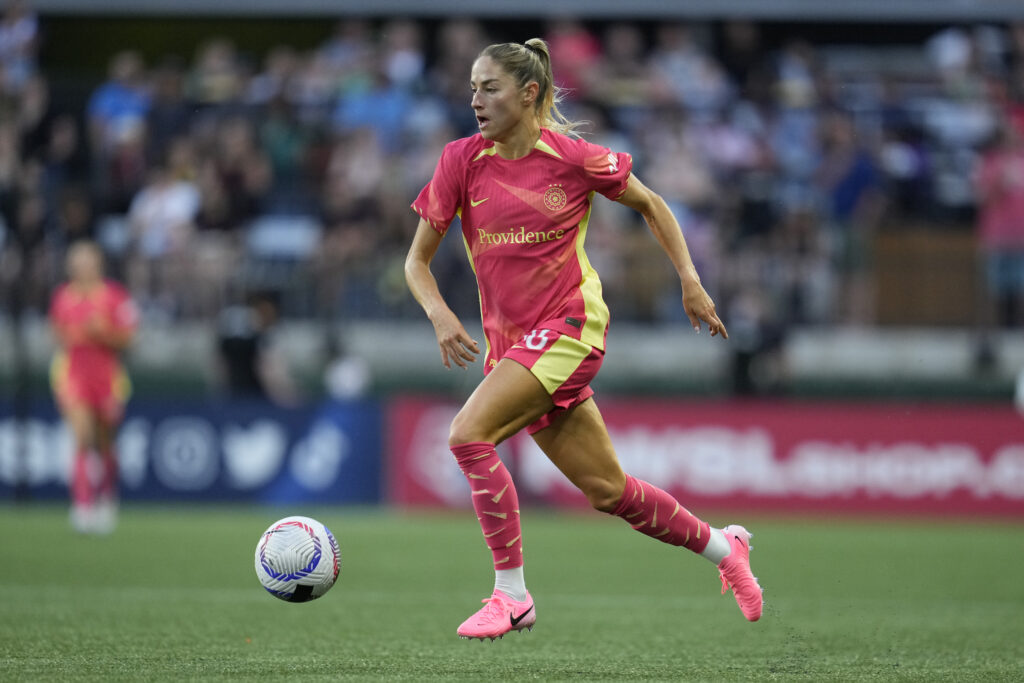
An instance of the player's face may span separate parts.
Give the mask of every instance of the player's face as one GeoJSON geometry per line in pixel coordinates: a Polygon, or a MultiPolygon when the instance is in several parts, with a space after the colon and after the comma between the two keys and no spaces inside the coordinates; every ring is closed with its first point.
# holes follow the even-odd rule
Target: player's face
{"type": "Polygon", "coordinates": [[[95,249],[78,246],[71,249],[68,255],[67,264],[68,275],[71,280],[82,283],[91,283],[102,279],[102,262],[99,254],[95,249]]]}
{"type": "Polygon", "coordinates": [[[472,68],[470,85],[473,93],[471,104],[476,116],[480,133],[485,139],[501,141],[528,117],[533,114],[532,105],[526,89],[518,87],[513,78],[495,62],[490,58],[485,56],[477,59],[472,68]]]}

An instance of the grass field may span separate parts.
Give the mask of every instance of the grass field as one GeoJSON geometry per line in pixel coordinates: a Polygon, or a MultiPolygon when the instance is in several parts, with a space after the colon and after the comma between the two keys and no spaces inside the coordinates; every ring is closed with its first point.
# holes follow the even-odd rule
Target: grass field
{"type": "Polygon", "coordinates": [[[404,515],[349,509],[127,508],[116,535],[99,539],[70,533],[64,508],[0,506],[0,680],[457,680],[480,681],[515,680],[1023,680],[1024,668],[1024,525],[743,519],[755,531],[753,562],[766,592],[766,611],[760,623],[745,623],[730,595],[720,597],[717,572],[705,561],[632,532],[618,520],[597,515],[562,516],[536,511],[525,514],[527,577],[539,614],[535,631],[489,643],[459,641],[454,629],[490,590],[489,558],[472,515],[404,515]],[[335,530],[343,550],[340,584],[318,602],[291,605],[274,599],[257,586],[252,559],[257,537],[271,521],[290,513],[313,514],[335,530]]]}

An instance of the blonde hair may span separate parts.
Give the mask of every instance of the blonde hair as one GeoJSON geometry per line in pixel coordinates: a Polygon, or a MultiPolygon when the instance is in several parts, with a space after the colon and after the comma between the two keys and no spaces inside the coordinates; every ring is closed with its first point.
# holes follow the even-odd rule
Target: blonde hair
{"type": "Polygon", "coordinates": [[[549,48],[546,42],[539,38],[533,38],[523,43],[506,43],[492,44],[483,50],[478,57],[487,57],[494,61],[512,77],[520,88],[526,87],[530,82],[537,82],[539,87],[535,108],[541,126],[566,135],[578,135],[576,128],[581,124],[569,120],[559,111],[557,104],[561,101],[562,89],[554,85],[549,48]]]}

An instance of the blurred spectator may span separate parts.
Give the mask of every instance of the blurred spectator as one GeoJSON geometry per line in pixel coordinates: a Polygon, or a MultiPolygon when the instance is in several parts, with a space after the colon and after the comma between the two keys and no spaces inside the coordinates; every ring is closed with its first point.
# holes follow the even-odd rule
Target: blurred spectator
{"type": "Polygon", "coordinates": [[[970,36],[964,29],[951,27],[937,33],[928,40],[925,47],[928,56],[936,68],[938,74],[945,82],[954,86],[965,79],[970,73],[974,57],[974,47],[970,36]]]}
{"type": "Polygon", "coordinates": [[[184,74],[181,66],[176,59],[165,58],[153,74],[152,100],[147,117],[147,159],[152,163],[156,163],[175,140],[189,133],[192,113],[192,108],[185,98],[184,89],[184,74]]]}
{"type": "Polygon", "coordinates": [[[231,398],[267,400],[283,406],[295,405],[298,400],[298,392],[286,362],[279,350],[275,336],[275,327],[280,313],[275,295],[267,292],[253,292],[244,306],[228,306],[220,313],[218,328],[218,355],[224,392],[231,398]]]}
{"type": "Polygon", "coordinates": [[[173,312],[177,306],[184,304],[188,293],[182,290],[189,282],[186,274],[191,236],[195,228],[194,222],[199,205],[199,196],[196,187],[187,180],[176,178],[168,166],[159,166],[151,170],[146,184],[133,200],[128,213],[128,218],[132,235],[132,252],[129,267],[129,283],[144,312],[156,305],[165,313],[173,312]]]}
{"type": "Polygon", "coordinates": [[[552,63],[557,69],[553,75],[556,86],[564,90],[563,96],[568,100],[585,99],[589,96],[596,75],[592,66],[601,59],[602,43],[583,24],[576,20],[562,18],[552,22],[546,33],[552,63]]]}
{"type": "MultiPolygon", "coordinates": [[[[386,170],[374,136],[356,135],[340,138],[329,163],[321,201],[321,219],[325,228],[321,247],[317,252],[313,266],[317,284],[318,310],[329,316],[337,315],[343,308],[349,313],[358,313],[366,307],[345,305],[346,300],[355,304],[358,296],[374,289],[373,257],[380,246],[382,215],[377,193],[386,170]]],[[[373,307],[370,299],[365,306],[373,307]]]]}
{"type": "Polygon", "coordinates": [[[246,98],[249,103],[255,105],[265,105],[273,101],[290,98],[292,93],[293,80],[296,76],[300,63],[299,56],[294,49],[286,45],[278,45],[271,49],[265,58],[263,70],[250,79],[246,89],[246,98]]]}
{"type": "Polygon", "coordinates": [[[356,131],[364,131],[377,137],[382,149],[389,153],[397,151],[402,146],[405,121],[412,107],[413,100],[408,91],[392,80],[387,71],[387,63],[379,54],[373,66],[372,82],[361,88],[348,90],[342,93],[333,114],[333,122],[336,132],[349,133],[356,131]]]}
{"type": "Polygon", "coordinates": [[[151,99],[144,77],[144,65],[141,55],[134,51],[127,50],[118,53],[110,60],[109,79],[93,92],[88,105],[90,132],[94,150],[104,157],[125,129],[142,126],[151,104],[151,99]]]}
{"type": "Polygon", "coordinates": [[[198,48],[195,62],[186,82],[186,91],[190,100],[204,107],[216,109],[223,107],[228,113],[234,110],[230,107],[239,103],[244,90],[242,73],[234,44],[226,38],[216,38],[205,43],[198,48]]]}
{"type": "Polygon", "coordinates": [[[825,194],[828,210],[827,215],[835,269],[841,279],[840,287],[844,300],[839,302],[839,319],[845,322],[865,324],[873,320],[873,293],[871,285],[871,243],[883,210],[877,167],[872,155],[858,140],[852,117],[843,112],[833,111],[824,117],[822,124],[822,163],[815,176],[825,194]]]}
{"type": "Polygon", "coordinates": [[[329,120],[334,100],[338,91],[340,75],[333,70],[329,62],[320,52],[312,51],[305,54],[289,89],[288,97],[295,107],[298,118],[306,126],[318,132],[329,120]]]}
{"type": "Polygon", "coordinates": [[[362,357],[349,353],[340,339],[335,335],[328,335],[327,343],[329,360],[324,371],[324,384],[329,396],[337,400],[349,400],[358,399],[366,395],[369,389],[372,378],[371,369],[368,362],[362,357]]]}
{"type": "Polygon", "coordinates": [[[593,75],[592,93],[595,99],[609,108],[615,126],[633,136],[649,117],[649,109],[652,92],[650,72],[645,62],[644,39],[638,26],[627,23],[616,23],[608,27],[604,37],[606,52],[596,68],[591,69],[593,75]]]}
{"type": "MultiPolygon", "coordinates": [[[[82,240],[95,240],[95,218],[93,214],[93,208],[88,194],[82,186],[68,185],[63,189],[53,204],[57,207],[53,219],[56,242],[65,249],[75,242],[82,240]]],[[[108,263],[108,267],[116,265],[108,263]]]]}
{"type": "Polygon", "coordinates": [[[21,146],[23,153],[27,156],[35,156],[39,154],[41,149],[46,143],[54,113],[51,107],[49,85],[44,77],[39,74],[28,79],[22,86],[17,114],[18,123],[22,140],[21,146]]]}
{"type": "Polygon", "coordinates": [[[150,109],[151,99],[144,77],[144,64],[140,55],[133,51],[121,51],[112,58],[109,69],[109,80],[96,89],[90,98],[87,110],[90,140],[93,153],[93,182],[104,211],[120,213],[125,211],[131,198],[140,187],[140,179],[145,177],[146,165],[145,153],[146,117],[150,109]]]}
{"type": "Polygon", "coordinates": [[[750,83],[752,76],[761,74],[764,50],[761,44],[760,28],[753,21],[737,19],[725,22],[723,29],[721,55],[722,65],[728,74],[733,84],[741,90],[746,90],[750,83]]]}
{"type": "Polygon", "coordinates": [[[9,93],[18,93],[29,80],[35,75],[38,46],[38,19],[34,11],[30,9],[23,0],[9,0],[0,21],[0,68],[2,72],[3,90],[9,93]]]}
{"type": "Polygon", "coordinates": [[[63,114],[53,118],[47,131],[47,137],[38,153],[38,157],[43,166],[43,192],[48,204],[53,205],[59,201],[58,197],[68,188],[84,187],[88,181],[88,158],[78,123],[72,115],[63,114]]]}
{"type": "Polygon", "coordinates": [[[17,138],[14,124],[0,125],[0,169],[3,173],[2,218],[2,234],[0,238],[0,291],[3,301],[12,302],[12,310],[40,314],[46,310],[50,287],[59,274],[54,270],[59,268],[51,257],[46,229],[47,207],[40,190],[42,173],[38,163],[31,161],[11,163],[10,158],[17,155],[17,138]]]}
{"type": "Polygon", "coordinates": [[[370,80],[369,75],[375,52],[370,26],[366,21],[351,19],[338,22],[331,37],[320,48],[319,55],[334,73],[338,74],[343,80],[338,84],[342,92],[351,88],[360,89],[368,84],[370,80]]]}
{"type": "Polygon", "coordinates": [[[930,152],[924,131],[914,118],[900,90],[900,86],[890,78],[882,83],[883,88],[879,116],[882,126],[881,139],[878,152],[878,161],[890,213],[895,220],[907,220],[927,216],[934,205],[931,195],[930,180],[930,152]]]}
{"type": "Polygon", "coordinates": [[[991,146],[981,157],[975,176],[975,183],[979,199],[978,237],[985,268],[987,288],[993,308],[991,315],[996,323],[1005,327],[1024,325],[1024,137],[1016,127],[1005,123],[991,146]]]}
{"type": "Polygon", "coordinates": [[[729,303],[730,315],[728,319],[732,357],[732,392],[741,397],[776,392],[782,384],[783,364],[780,351],[784,337],[782,321],[763,289],[751,287],[739,292],[729,303]]]}
{"type": "Polygon", "coordinates": [[[408,20],[397,20],[386,23],[382,31],[383,53],[383,70],[389,80],[394,86],[409,92],[415,91],[420,85],[425,68],[425,57],[422,46],[422,35],[419,27],[415,22],[408,20]]]}
{"type": "Polygon", "coordinates": [[[660,101],[677,103],[693,113],[708,114],[715,112],[727,104],[731,95],[731,88],[723,68],[697,41],[690,28],[683,24],[669,23],[658,26],[656,45],[650,61],[655,78],[660,101]]]}
{"type": "Polygon", "coordinates": [[[52,262],[46,249],[47,241],[46,227],[48,216],[46,204],[42,196],[35,188],[35,181],[28,186],[23,186],[17,200],[14,228],[14,237],[21,250],[22,258],[22,267],[17,286],[22,290],[22,300],[28,309],[37,312],[46,311],[51,279],[56,276],[56,265],[52,262]]]}
{"type": "Polygon", "coordinates": [[[257,144],[253,124],[244,116],[232,116],[218,125],[212,155],[204,159],[204,172],[212,172],[212,179],[222,187],[227,204],[226,227],[230,230],[238,229],[247,221],[255,217],[263,207],[263,200],[273,181],[273,172],[268,158],[257,144]]]}
{"type": "Polygon", "coordinates": [[[307,191],[311,183],[307,174],[307,155],[312,138],[312,131],[301,124],[291,103],[281,94],[266,103],[266,117],[260,124],[258,133],[261,148],[267,159],[271,181],[271,190],[263,208],[275,213],[300,212],[311,203],[311,193],[307,191]]]}
{"type": "Polygon", "coordinates": [[[448,20],[441,25],[438,36],[437,58],[430,72],[431,92],[440,99],[448,122],[457,130],[459,135],[469,135],[475,132],[476,119],[468,104],[470,96],[466,64],[471,64],[487,43],[482,26],[478,22],[466,19],[448,20]]]}
{"type": "Polygon", "coordinates": [[[817,88],[817,57],[810,45],[797,40],[785,46],[776,63],[775,109],[771,135],[772,154],[778,166],[779,182],[778,191],[781,204],[787,209],[799,209],[814,202],[814,175],[820,161],[819,114],[819,96],[817,88]]]}
{"type": "Polygon", "coordinates": [[[228,234],[236,231],[240,226],[236,218],[229,194],[217,171],[216,166],[212,163],[203,163],[198,170],[196,182],[200,197],[200,203],[196,218],[197,229],[205,233],[219,233],[228,234]]]}

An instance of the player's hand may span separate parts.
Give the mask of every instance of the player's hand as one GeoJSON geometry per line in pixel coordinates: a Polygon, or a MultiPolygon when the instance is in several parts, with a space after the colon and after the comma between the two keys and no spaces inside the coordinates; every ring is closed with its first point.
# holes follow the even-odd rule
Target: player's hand
{"type": "Polygon", "coordinates": [[[728,339],[728,333],[724,324],[717,314],[714,302],[704,289],[699,283],[692,283],[684,289],[682,302],[686,313],[695,331],[699,334],[701,327],[701,322],[706,323],[712,336],[720,334],[724,339],[728,339]]]}
{"type": "Polygon", "coordinates": [[[89,339],[87,332],[79,326],[55,326],[55,332],[56,336],[61,346],[66,347],[73,346],[87,342],[89,339]]]}
{"type": "Polygon", "coordinates": [[[98,315],[93,315],[86,321],[85,329],[87,337],[95,341],[102,341],[105,337],[107,330],[107,326],[104,320],[98,315]]]}
{"type": "Polygon", "coordinates": [[[478,343],[470,337],[457,317],[452,313],[448,311],[433,322],[441,354],[442,362],[446,368],[451,369],[452,362],[462,368],[466,368],[468,363],[475,362],[477,356],[480,352],[478,343]]]}

